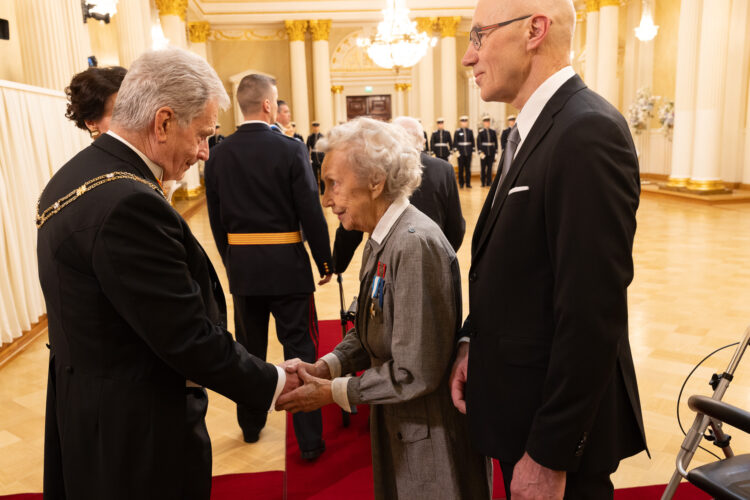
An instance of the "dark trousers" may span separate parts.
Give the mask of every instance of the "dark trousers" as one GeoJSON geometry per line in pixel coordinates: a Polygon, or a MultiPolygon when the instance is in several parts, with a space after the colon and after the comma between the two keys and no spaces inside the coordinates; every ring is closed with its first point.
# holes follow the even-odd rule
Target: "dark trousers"
{"type": "MultiPolygon", "coordinates": [[[[606,472],[586,473],[577,472],[575,473],[567,473],[564,500],[612,500],[614,497],[614,488],[609,476],[616,471],[604,471],[606,472]]],[[[511,500],[510,487],[515,464],[510,463],[500,462],[500,467],[502,471],[506,496],[506,500],[511,500]]]]}
{"type": "Polygon", "coordinates": [[[324,194],[325,189],[325,185],[323,180],[321,177],[321,164],[312,163],[313,173],[317,183],[319,184],[320,194],[324,194]]]}
{"type": "Polygon", "coordinates": [[[470,154],[466,156],[459,155],[458,162],[458,178],[460,187],[463,187],[465,183],[467,187],[471,187],[471,173],[470,171],[472,155],[470,154]]]}
{"type": "MultiPolygon", "coordinates": [[[[269,315],[273,314],[276,324],[277,336],[283,347],[284,359],[299,358],[306,362],[313,363],[317,360],[318,350],[318,325],[313,294],[296,294],[285,296],[233,296],[236,338],[251,354],[265,360],[267,352],[269,315]]],[[[293,424],[298,443],[301,451],[311,451],[322,447],[322,417],[320,409],[309,413],[298,413],[293,416],[293,424]]],[[[238,423],[246,435],[258,434],[266,422],[267,412],[252,411],[238,403],[237,407],[238,423]]]]}
{"type": "Polygon", "coordinates": [[[183,493],[181,497],[187,499],[209,499],[212,485],[212,456],[210,440],[205,421],[208,404],[206,390],[198,387],[186,387],[186,393],[185,452],[186,458],[185,463],[187,468],[184,476],[186,480],[183,493]]]}
{"type": "Polygon", "coordinates": [[[494,154],[493,156],[487,155],[481,161],[480,174],[482,186],[487,186],[491,185],[492,181],[492,166],[495,158],[494,154]]]}

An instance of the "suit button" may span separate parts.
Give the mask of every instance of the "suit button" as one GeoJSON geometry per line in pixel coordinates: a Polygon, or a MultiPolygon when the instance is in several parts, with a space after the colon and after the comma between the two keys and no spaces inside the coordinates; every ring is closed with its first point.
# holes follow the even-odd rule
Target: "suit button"
{"type": "Polygon", "coordinates": [[[469,277],[469,281],[471,282],[475,282],[477,278],[476,272],[474,271],[470,273],[469,277]]]}
{"type": "Polygon", "coordinates": [[[397,432],[397,436],[398,440],[402,441],[403,437],[401,432],[397,432]]]}

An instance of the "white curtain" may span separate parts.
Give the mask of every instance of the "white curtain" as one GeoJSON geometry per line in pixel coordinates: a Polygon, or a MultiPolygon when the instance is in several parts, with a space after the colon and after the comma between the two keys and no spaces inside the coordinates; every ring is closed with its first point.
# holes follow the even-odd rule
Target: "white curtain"
{"type": "Polygon", "coordinates": [[[91,141],[87,134],[74,127],[73,123],[65,118],[66,99],[64,93],[0,80],[0,346],[18,337],[45,313],[45,306],[39,282],[36,255],[36,232],[35,219],[37,198],[54,172],[91,141]]]}

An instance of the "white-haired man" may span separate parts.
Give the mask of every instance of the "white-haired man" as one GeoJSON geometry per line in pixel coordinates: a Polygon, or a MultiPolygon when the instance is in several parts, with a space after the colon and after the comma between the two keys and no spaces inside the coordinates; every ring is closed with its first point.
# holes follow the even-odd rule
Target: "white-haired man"
{"type": "Polygon", "coordinates": [[[192,164],[208,157],[208,138],[214,133],[218,109],[230,103],[217,73],[201,58],[179,48],[143,54],[132,64],[118,94],[110,130],[68,162],[52,178],[41,195],[37,220],[39,274],[48,310],[50,354],[46,424],[44,486],[45,498],[106,499],[154,498],[165,499],[209,499],[211,483],[211,447],[204,420],[207,406],[206,386],[234,400],[258,409],[270,409],[281,392],[297,386],[296,377],[248,354],[226,330],[226,305],[219,281],[208,258],[186,223],[164,198],[161,182],[180,179],[192,164]]]}
{"type": "Polygon", "coordinates": [[[471,66],[483,100],[510,103],[520,111],[515,127],[510,132],[497,175],[478,220],[472,243],[472,262],[469,272],[470,312],[462,330],[471,340],[461,345],[452,374],[452,395],[457,408],[467,412],[474,445],[484,454],[499,458],[508,495],[514,499],[605,499],[614,497],[610,476],[622,459],[646,449],[635,373],[628,337],[627,288],[633,277],[632,249],[640,187],[636,152],[626,121],[614,107],[588,88],[570,67],[570,52],[575,23],[573,0],[478,0],[463,65],[471,66]]]}

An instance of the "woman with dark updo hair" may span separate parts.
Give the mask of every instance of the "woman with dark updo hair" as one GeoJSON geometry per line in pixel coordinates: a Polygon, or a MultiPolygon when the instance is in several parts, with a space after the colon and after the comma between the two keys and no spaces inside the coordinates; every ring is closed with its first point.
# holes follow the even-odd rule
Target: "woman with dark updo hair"
{"type": "Polygon", "coordinates": [[[100,135],[108,131],[115,101],[118,91],[126,73],[126,69],[118,66],[100,68],[93,67],[75,75],[70,84],[65,90],[69,102],[67,108],[66,117],[74,122],[78,128],[88,131],[92,138],[96,139],[100,135]]]}

